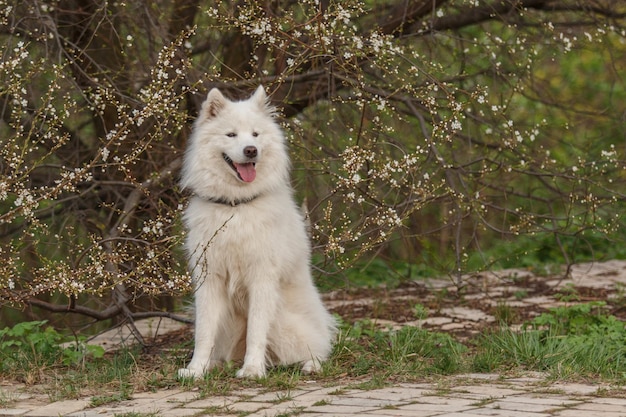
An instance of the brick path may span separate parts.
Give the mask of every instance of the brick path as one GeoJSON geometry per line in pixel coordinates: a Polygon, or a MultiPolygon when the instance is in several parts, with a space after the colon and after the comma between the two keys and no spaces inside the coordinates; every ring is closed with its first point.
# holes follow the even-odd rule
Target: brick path
{"type": "Polygon", "coordinates": [[[90,408],[90,398],[46,404],[46,398],[17,391],[14,386],[12,393],[3,392],[3,396],[11,396],[14,401],[11,409],[0,409],[0,416],[18,416],[41,417],[66,416],[74,417],[141,416],[179,417],[190,416],[256,416],[353,417],[360,416],[463,417],[485,416],[568,417],[626,417],[626,399],[621,391],[611,391],[610,387],[591,384],[559,383],[547,384],[540,374],[510,379],[490,374],[472,374],[444,378],[435,383],[401,384],[379,389],[363,390],[340,386],[324,387],[312,381],[287,391],[265,392],[261,389],[247,389],[225,396],[218,395],[201,398],[198,391],[175,389],[133,395],[131,400],[90,408]]]}

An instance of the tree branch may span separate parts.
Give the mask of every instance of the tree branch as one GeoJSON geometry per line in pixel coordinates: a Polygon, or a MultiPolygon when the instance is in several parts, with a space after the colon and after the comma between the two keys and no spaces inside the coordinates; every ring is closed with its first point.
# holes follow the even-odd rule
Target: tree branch
{"type": "MultiPolygon", "coordinates": [[[[93,318],[99,321],[110,319],[120,315],[121,309],[118,305],[113,305],[101,311],[78,305],[78,306],[61,305],[48,302],[33,297],[26,300],[29,305],[38,307],[53,313],[74,313],[93,318]]],[[[131,312],[127,317],[134,320],[156,317],[161,317],[168,318],[183,323],[192,324],[194,320],[187,317],[178,315],[170,312],[158,311],[150,311],[146,312],[131,312]]]]}
{"type": "Polygon", "coordinates": [[[462,9],[459,13],[434,19],[429,27],[425,31],[423,26],[413,25],[412,33],[428,34],[434,32],[457,29],[477,24],[498,17],[504,18],[506,16],[517,10],[526,8],[541,9],[545,9],[551,2],[551,0],[505,0],[491,3],[477,7],[469,7],[462,9]]]}

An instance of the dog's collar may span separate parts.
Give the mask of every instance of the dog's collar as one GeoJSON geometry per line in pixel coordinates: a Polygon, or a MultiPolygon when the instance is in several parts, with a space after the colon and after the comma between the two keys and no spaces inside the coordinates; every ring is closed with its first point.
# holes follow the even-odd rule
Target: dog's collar
{"type": "Polygon", "coordinates": [[[235,199],[233,200],[222,197],[213,197],[201,196],[196,194],[196,197],[208,202],[225,205],[233,207],[244,204],[249,203],[259,197],[259,195],[255,195],[251,197],[243,199],[235,199]]]}

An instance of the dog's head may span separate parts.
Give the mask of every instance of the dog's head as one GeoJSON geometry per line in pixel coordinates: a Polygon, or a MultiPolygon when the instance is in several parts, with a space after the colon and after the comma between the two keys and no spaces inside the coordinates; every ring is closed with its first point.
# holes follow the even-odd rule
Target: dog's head
{"type": "Polygon", "coordinates": [[[259,87],[249,99],[236,102],[229,100],[217,89],[212,89],[203,104],[195,124],[188,147],[183,168],[182,185],[205,197],[244,198],[251,193],[260,193],[267,187],[278,181],[288,181],[288,159],[281,130],[274,120],[274,108],[269,105],[267,96],[263,87],[259,87]]]}

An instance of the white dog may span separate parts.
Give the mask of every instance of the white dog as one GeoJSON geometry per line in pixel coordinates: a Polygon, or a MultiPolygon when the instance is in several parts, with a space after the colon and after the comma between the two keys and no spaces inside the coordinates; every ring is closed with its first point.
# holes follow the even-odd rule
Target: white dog
{"type": "Polygon", "coordinates": [[[262,377],[268,365],[301,364],[304,373],[315,372],[329,355],[335,331],[335,321],[323,305],[310,274],[310,247],[303,217],[293,200],[289,177],[290,164],[282,131],[276,123],[264,89],[260,86],[250,99],[238,102],[227,100],[218,89],[211,89],[196,121],[184,159],[181,185],[194,193],[183,218],[188,231],[186,244],[195,288],[195,347],[193,357],[187,368],[179,370],[179,377],[198,377],[220,362],[244,360],[236,375],[240,377],[262,377]]]}

